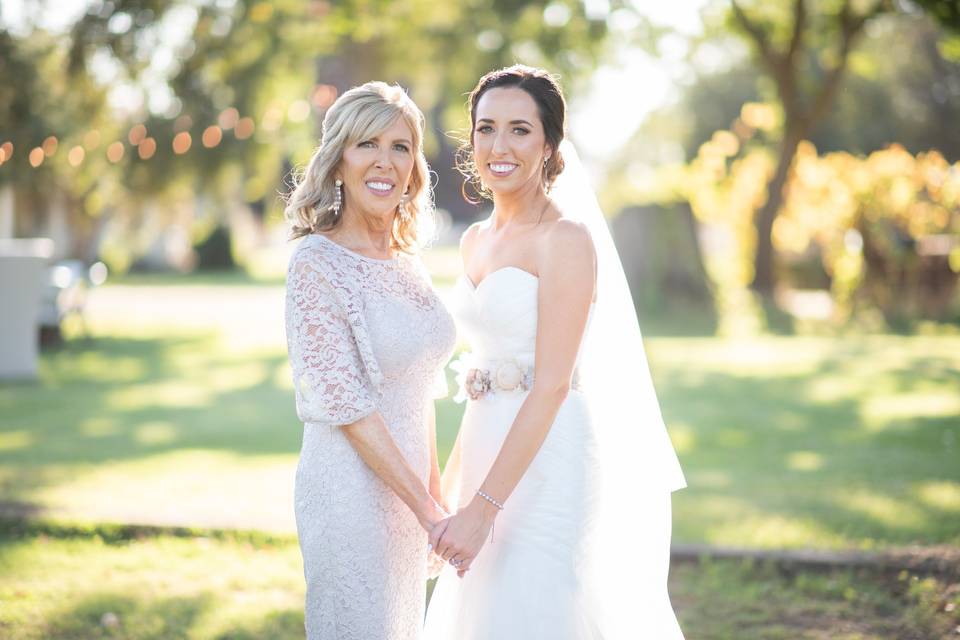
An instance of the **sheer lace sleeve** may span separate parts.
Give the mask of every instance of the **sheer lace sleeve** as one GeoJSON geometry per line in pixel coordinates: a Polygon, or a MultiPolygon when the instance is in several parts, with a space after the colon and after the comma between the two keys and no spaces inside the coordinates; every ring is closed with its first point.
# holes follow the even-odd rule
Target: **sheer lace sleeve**
{"type": "Polygon", "coordinates": [[[299,247],[292,258],[287,276],[286,319],[287,341],[295,391],[298,418],[305,423],[317,423],[331,425],[346,425],[365,417],[378,408],[380,373],[373,356],[357,299],[358,294],[340,272],[316,249],[299,247]]]}

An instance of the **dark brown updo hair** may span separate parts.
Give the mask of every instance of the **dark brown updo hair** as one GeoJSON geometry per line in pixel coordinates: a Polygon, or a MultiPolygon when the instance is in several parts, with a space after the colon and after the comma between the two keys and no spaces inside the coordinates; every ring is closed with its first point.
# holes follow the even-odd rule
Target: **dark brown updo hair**
{"type": "Polygon", "coordinates": [[[461,191],[468,201],[478,203],[467,194],[466,188],[468,184],[483,198],[492,199],[492,193],[482,184],[473,156],[473,139],[476,123],[477,106],[483,94],[492,89],[515,87],[524,90],[536,103],[547,143],[552,152],[542,171],[541,180],[545,190],[549,191],[557,177],[564,170],[564,163],[559,147],[564,137],[566,105],[562,90],[556,77],[542,69],[517,64],[512,66],[490,72],[484,75],[469,95],[468,105],[471,128],[457,152],[457,169],[466,177],[461,191]]]}

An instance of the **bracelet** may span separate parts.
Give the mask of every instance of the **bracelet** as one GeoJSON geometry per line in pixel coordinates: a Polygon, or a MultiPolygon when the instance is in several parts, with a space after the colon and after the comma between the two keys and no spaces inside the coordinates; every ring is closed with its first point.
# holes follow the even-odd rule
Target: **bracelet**
{"type": "Polygon", "coordinates": [[[478,490],[476,494],[491,503],[499,509],[497,510],[503,510],[504,508],[503,504],[498,501],[480,490],[478,490]]]}

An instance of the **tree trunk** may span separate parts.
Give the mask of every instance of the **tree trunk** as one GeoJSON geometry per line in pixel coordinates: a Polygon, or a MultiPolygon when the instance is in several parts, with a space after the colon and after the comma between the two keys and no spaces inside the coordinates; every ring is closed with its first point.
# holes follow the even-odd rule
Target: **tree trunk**
{"type": "Polygon", "coordinates": [[[803,127],[788,122],[783,140],[781,141],[777,164],[774,174],[767,187],[767,200],[757,213],[756,225],[757,231],[757,240],[754,277],[750,287],[766,298],[772,297],[776,285],[775,256],[772,239],[773,224],[784,201],[784,189],[788,180],[797,149],[806,132],[803,127]]]}

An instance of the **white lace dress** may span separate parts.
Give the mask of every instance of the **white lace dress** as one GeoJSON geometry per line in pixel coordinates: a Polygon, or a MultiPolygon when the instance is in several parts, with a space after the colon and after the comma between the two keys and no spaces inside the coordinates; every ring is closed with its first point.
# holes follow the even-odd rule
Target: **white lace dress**
{"type": "Polygon", "coordinates": [[[295,249],[287,275],[286,330],[299,418],[305,423],[295,488],[295,511],[306,582],[305,626],[308,639],[365,640],[411,640],[420,637],[425,601],[427,536],[410,510],[360,458],[340,428],[379,410],[406,460],[427,484],[430,472],[428,414],[431,400],[447,391],[441,372],[453,349],[455,336],[454,322],[437,297],[419,258],[404,255],[388,260],[373,259],[354,253],[321,235],[309,235],[295,249]]]}

